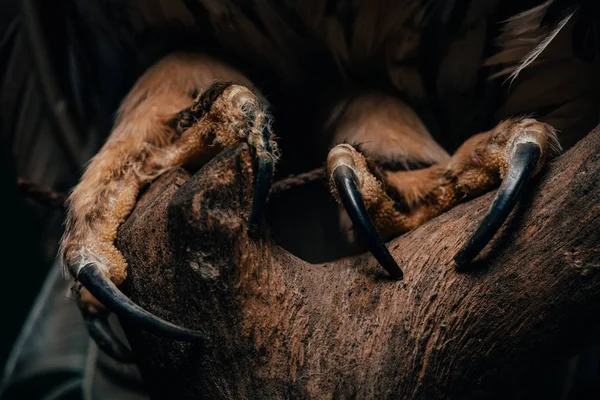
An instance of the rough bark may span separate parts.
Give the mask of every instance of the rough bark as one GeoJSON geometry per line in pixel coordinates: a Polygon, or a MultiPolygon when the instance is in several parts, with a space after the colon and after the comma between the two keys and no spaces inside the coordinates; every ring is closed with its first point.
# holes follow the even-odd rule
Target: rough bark
{"type": "Polygon", "coordinates": [[[469,272],[456,273],[451,259],[489,207],[493,192],[457,207],[417,229],[392,241],[388,246],[406,274],[402,282],[391,282],[369,254],[318,265],[306,263],[273,244],[266,231],[250,237],[244,225],[251,201],[252,165],[248,150],[244,145],[225,151],[192,177],[182,170],[165,175],[151,186],[119,233],[118,245],[129,261],[129,277],[122,289],[135,301],[163,318],[207,333],[204,344],[178,343],[140,331],[123,321],[144,378],[154,398],[372,398],[459,399],[501,397],[532,368],[551,358],[567,355],[598,338],[600,302],[600,129],[595,130],[568,152],[552,162],[532,184],[510,220],[469,272]]]}

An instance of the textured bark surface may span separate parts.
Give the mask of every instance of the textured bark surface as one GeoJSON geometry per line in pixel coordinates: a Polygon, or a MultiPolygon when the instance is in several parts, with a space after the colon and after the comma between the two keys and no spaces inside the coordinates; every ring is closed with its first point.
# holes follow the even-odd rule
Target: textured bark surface
{"type": "Polygon", "coordinates": [[[565,356],[598,338],[600,300],[600,129],[596,129],[571,150],[551,163],[533,183],[509,221],[468,272],[456,273],[451,259],[483,216],[493,198],[493,192],[457,207],[389,244],[392,254],[406,273],[403,282],[389,281],[370,255],[361,255],[319,265],[306,263],[273,244],[265,231],[250,238],[244,227],[252,198],[252,162],[245,145],[224,152],[193,176],[177,170],[159,179],[149,188],[120,232],[117,244],[129,262],[129,277],[122,289],[135,301],[163,318],[207,333],[204,344],[177,343],[139,330],[123,321],[147,385],[155,398],[258,398],[262,397],[463,399],[501,397],[534,367],[555,357],[565,356]]]}

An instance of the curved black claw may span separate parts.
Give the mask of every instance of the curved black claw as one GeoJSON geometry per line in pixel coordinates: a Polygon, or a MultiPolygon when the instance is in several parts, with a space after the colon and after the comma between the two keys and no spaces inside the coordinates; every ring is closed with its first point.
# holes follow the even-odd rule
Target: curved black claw
{"type": "Polygon", "coordinates": [[[201,332],[181,327],[166,321],[152,314],[134,303],[119,290],[113,282],[104,275],[98,265],[89,262],[78,272],[77,279],[100,302],[111,311],[120,316],[129,319],[143,328],[156,334],[178,340],[187,341],[199,341],[203,340],[203,336],[201,332]]]}
{"type": "Polygon", "coordinates": [[[271,137],[270,122],[268,117],[258,106],[250,102],[243,108],[250,121],[250,127],[249,144],[253,146],[256,154],[256,172],[253,187],[254,192],[250,215],[248,221],[248,227],[252,230],[257,227],[264,210],[272,183],[275,159],[274,152],[271,142],[271,137]]]}
{"type": "Polygon", "coordinates": [[[125,363],[132,363],[134,359],[130,349],[119,339],[110,326],[108,320],[108,313],[100,311],[98,312],[92,312],[86,307],[81,307],[82,316],[89,334],[98,347],[102,351],[115,360],[125,363]]]}
{"type": "Polygon", "coordinates": [[[257,170],[253,188],[254,192],[251,213],[248,220],[248,224],[251,229],[256,227],[262,215],[272,183],[272,179],[274,171],[274,162],[270,140],[270,133],[267,127],[264,127],[261,136],[260,146],[256,146],[257,160],[257,170]]]}
{"type": "Polygon", "coordinates": [[[455,255],[454,260],[458,269],[471,262],[489,242],[502,225],[518,201],[520,196],[523,191],[524,185],[531,177],[541,156],[541,148],[538,144],[530,142],[516,144],[515,148],[511,157],[505,177],[487,213],[476,230],[457,254],[455,255]]]}
{"type": "Polygon", "coordinates": [[[344,164],[336,167],[332,174],[335,186],[338,192],[343,205],[353,224],[356,228],[367,247],[379,263],[390,275],[394,279],[402,279],[403,273],[401,269],[391,255],[385,244],[381,238],[368,214],[357,184],[357,178],[353,170],[344,164]]]}

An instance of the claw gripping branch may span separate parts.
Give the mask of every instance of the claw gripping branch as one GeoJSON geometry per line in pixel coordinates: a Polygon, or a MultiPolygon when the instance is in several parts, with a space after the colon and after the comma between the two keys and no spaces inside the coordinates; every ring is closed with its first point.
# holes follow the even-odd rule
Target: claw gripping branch
{"type": "Polygon", "coordinates": [[[369,216],[357,184],[357,178],[353,170],[349,167],[345,165],[340,165],[333,170],[333,179],[343,205],[351,220],[361,236],[367,247],[380,264],[389,274],[393,278],[398,280],[403,278],[403,272],[391,255],[369,216]]]}
{"type": "Polygon", "coordinates": [[[254,181],[254,192],[252,205],[250,215],[248,219],[248,228],[252,230],[256,229],[264,210],[272,183],[277,152],[276,144],[273,140],[273,134],[271,128],[271,121],[267,113],[262,110],[260,106],[253,101],[249,101],[242,107],[250,122],[250,127],[248,137],[248,142],[254,149],[256,156],[256,171],[254,181]]]}
{"type": "Polygon", "coordinates": [[[87,288],[94,297],[109,309],[117,314],[130,320],[149,331],[158,334],[174,339],[188,341],[200,341],[204,338],[201,332],[181,327],[164,320],[154,315],[137,305],[121,292],[112,281],[105,276],[103,272],[96,264],[90,263],[81,268],[77,276],[77,280],[87,288]]]}
{"type": "Polygon", "coordinates": [[[506,175],[487,213],[476,230],[454,258],[457,268],[462,268],[473,260],[489,242],[503,224],[518,201],[525,187],[525,183],[532,177],[541,155],[541,149],[539,144],[532,142],[516,143],[510,161],[506,175]]]}
{"type": "Polygon", "coordinates": [[[115,360],[125,363],[130,363],[134,361],[134,357],[130,350],[117,336],[111,328],[108,319],[108,310],[91,312],[88,307],[82,305],[80,307],[85,325],[90,336],[101,350],[115,360]]]}

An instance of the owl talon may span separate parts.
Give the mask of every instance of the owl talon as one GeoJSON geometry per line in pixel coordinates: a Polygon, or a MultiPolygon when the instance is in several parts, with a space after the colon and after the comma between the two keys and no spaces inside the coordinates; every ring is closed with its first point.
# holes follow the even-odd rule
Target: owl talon
{"type": "MultiPolygon", "coordinates": [[[[242,75],[228,66],[215,60],[195,55],[174,54],[164,58],[140,78],[123,103],[112,135],[88,166],[80,182],[70,195],[66,226],[61,245],[61,256],[65,267],[93,296],[109,310],[149,331],[172,339],[186,341],[200,341],[204,338],[200,332],[184,328],[166,321],[138,306],[117,288],[127,277],[127,262],[114,244],[119,226],[131,212],[143,187],[165,172],[180,166],[197,171],[222,151],[245,142],[253,149],[256,167],[253,204],[249,222],[252,227],[258,225],[271,184],[277,150],[271,130],[271,119],[260,96],[249,88],[251,83],[242,75]],[[198,93],[193,100],[190,93],[198,93]]],[[[110,353],[120,358],[128,357],[123,347],[113,340],[114,336],[105,321],[88,315],[86,321],[91,336],[110,353]]]]}
{"type": "Polygon", "coordinates": [[[250,216],[247,223],[250,230],[255,230],[260,222],[272,183],[276,158],[275,150],[276,146],[273,141],[273,136],[270,127],[270,122],[264,113],[261,112],[256,103],[252,101],[248,101],[242,108],[250,121],[250,132],[248,136],[248,143],[254,148],[256,160],[255,164],[256,168],[256,172],[253,187],[254,192],[250,216]]]}
{"type": "MultiPolygon", "coordinates": [[[[488,212],[466,243],[454,257],[456,268],[460,269],[473,260],[491,240],[503,224],[516,204],[530,178],[539,172],[547,159],[557,154],[561,150],[554,129],[549,125],[530,118],[517,118],[503,121],[490,131],[472,136],[456,152],[451,158],[428,167],[411,170],[387,170],[382,166],[376,164],[373,154],[346,144],[340,144],[331,150],[328,157],[328,168],[333,180],[333,194],[344,207],[356,231],[365,239],[365,232],[370,229],[369,238],[369,248],[385,268],[383,255],[377,256],[373,249],[379,248],[375,239],[378,231],[386,240],[416,228],[427,221],[447,211],[462,201],[482,194],[500,185],[496,196],[488,212]]],[[[349,222],[342,219],[343,226],[349,222]]],[[[386,268],[392,275],[394,270],[386,268]]]]}
{"type": "Polygon", "coordinates": [[[368,249],[380,264],[389,274],[394,279],[402,279],[403,273],[401,269],[391,255],[368,214],[361,194],[358,188],[356,175],[350,167],[342,165],[335,168],[332,174],[333,181],[345,209],[368,249]]]}
{"type": "Polygon", "coordinates": [[[454,260],[458,269],[462,268],[473,260],[490,241],[503,224],[518,201],[524,190],[525,184],[532,176],[541,157],[542,150],[539,144],[535,142],[524,142],[515,144],[505,177],[488,211],[475,231],[455,256],[454,260]]]}
{"type": "Polygon", "coordinates": [[[129,348],[119,339],[110,326],[108,320],[109,311],[105,310],[97,310],[91,311],[87,305],[83,304],[80,308],[87,331],[98,347],[101,350],[110,357],[122,363],[130,363],[134,362],[134,357],[129,348]]]}
{"type": "MultiPolygon", "coordinates": [[[[351,220],[355,229],[370,252],[393,279],[402,279],[403,272],[391,255],[373,222],[369,214],[360,189],[359,178],[355,171],[357,167],[354,157],[361,157],[351,145],[343,144],[336,147],[330,151],[328,158],[328,169],[332,181],[333,189],[351,220]]],[[[363,174],[369,174],[367,170],[363,174]]]]}

